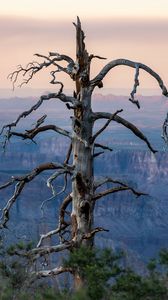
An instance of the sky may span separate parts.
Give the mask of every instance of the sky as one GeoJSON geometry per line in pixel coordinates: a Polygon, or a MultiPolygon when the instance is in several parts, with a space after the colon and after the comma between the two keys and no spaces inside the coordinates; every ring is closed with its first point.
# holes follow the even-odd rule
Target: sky
{"type": "MultiPolygon", "coordinates": [[[[0,66],[0,88],[11,88],[11,83],[7,80],[7,76],[11,71],[15,70],[17,65],[22,64],[23,66],[27,63],[34,60],[34,53],[39,53],[46,54],[50,51],[62,53],[75,57],[75,29],[71,22],[76,20],[77,15],[80,17],[84,31],[86,35],[86,44],[87,50],[91,53],[107,57],[107,61],[95,61],[92,67],[92,76],[96,75],[106,62],[118,58],[126,58],[147,64],[160,74],[164,81],[168,86],[168,41],[167,37],[168,27],[168,0],[143,0],[139,1],[127,0],[91,0],[80,1],[74,0],[35,0],[8,0],[0,2],[0,66]]],[[[105,88],[126,88],[131,89],[133,84],[134,71],[123,67],[119,67],[109,73],[104,82],[105,88]]],[[[35,77],[27,87],[38,88],[44,87],[50,89],[50,82],[49,72],[45,71],[35,77]]],[[[146,88],[157,89],[157,83],[142,71],[140,74],[141,87],[146,88]]],[[[59,78],[64,81],[66,89],[73,87],[73,82],[65,76],[59,78]]]]}

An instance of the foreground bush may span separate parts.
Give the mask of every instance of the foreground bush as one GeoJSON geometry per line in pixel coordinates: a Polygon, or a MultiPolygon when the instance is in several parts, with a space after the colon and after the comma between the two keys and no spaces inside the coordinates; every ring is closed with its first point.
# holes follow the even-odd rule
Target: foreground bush
{"type": "Polygon", "coordinates": [[[82,276],[84,285],[74,292],[72,281],[71,284],[71,288],[67,289],[63,288],[63,282],[61,289],[54,287],[44,280],[45,281],[36,282],[30,285],[29,269],[32,268],[28,259],[24,258],[18,258],[16,254],[18,249],[25,251],[31,247],[31,245],[18,244],[7,249],[1,249],[0,256],[0,300],[85,300],[168,300],[168,290],[167,286],[168,280],[168,250],[162,250],[158,259],[150,261],[147,267],[148,269],[148,275],[143,277],[137,274],[131,269],[123,269],[123,262],[124,257],[122,252],[117,254],[108,249],[101,250],[97,249],[87,249],[83,247],[71,253],[64,261],[64,265],[69,267],[82,276]]]}

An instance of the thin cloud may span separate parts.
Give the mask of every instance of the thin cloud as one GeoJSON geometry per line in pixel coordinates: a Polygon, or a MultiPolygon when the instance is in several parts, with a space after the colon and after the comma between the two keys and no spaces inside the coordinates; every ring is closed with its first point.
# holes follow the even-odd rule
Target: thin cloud
{"type": "Polygon", "coordinates": [[[21,37],[22,38],[32,36],[30,37],[46,36],[54,38],[54,36],[58,36],[59,38],[64,37],[68,37],[70,32],[68,24],[64,23],[49,21],[45,21],[25,18],[7,17],[1,17],[0,22],[0,37],[6,39],[17,37],[21,37]]]}
{"type": "MultiPolygon", "coordinates": [[[[141,61],[153,67],[167,78],[167,60],[168,42],[167,38],[168,26],[168,20],[153,19],[149,21],[145,19],[103,19],[95,19],[90,20],[85,18],[82,22],[84,31],[86,35],[86,39],[87,49],[91,52],[110,58],[123,57],[141,61]]],[[[0,81],[1,87],[10,86],[4,78],[11,72],[11,68],[20,63],[23,65],[32,60],[32,54],[37,52],[45,54],[49,51],[55,51],[67,54],[74,57],[75,51],[75,28],[69,20],[45,20],[29,18],[13,17],[1,17],[0,22],[0,38],[1,42],[0,46],[1,60],[0,81]]],[[[113,82],[117,86],[128,85],[127,73],[118,75],[117,70],[112,80],[107,76],[107,84],[113,82]]],[[[96,74],[104,63],[104,61],[95,61],[92,69],[96,74]]],[[[149,83],[148,87],[154,85],[149,83]]],[[[38,83],[34,81],[34,86],[38,83]]]]}
{"type": "MultiPolygon", "coordinates": [[[[111,38],[117,40],[121,39],[124,40],[139,40],[140,42],[146,40],[152,40],[165,41],[167,36],[168,28],[168,20],[152,19],[154,20],[132,19],[133,20],[128,19],[98,20],[98,19],[93,21],[89,20],[83,22],[84,31],[89,34],[87,36],[88,39],[103,40],[111,38]]],[[[54,21],[29,18],[5,17],[1,17],[0,22],[0,38],[7,39],[17,37],[39,37],[46,36],[50,39],[69,39],[73,37],[74,31],[69,21],[54,21]]]]}

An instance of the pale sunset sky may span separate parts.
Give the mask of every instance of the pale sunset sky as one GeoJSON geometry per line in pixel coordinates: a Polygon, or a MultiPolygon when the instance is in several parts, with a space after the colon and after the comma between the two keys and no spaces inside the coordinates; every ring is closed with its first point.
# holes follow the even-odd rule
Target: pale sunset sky
{"type": "MultiPolygon", "coordinates": [[[[86,37],[85,41],[88,52],[107,57],[107,61],[119,58],[126,58],[142,62],[148,65],[161,75],[168,87],[168,0],[88,0],[82,1],[78,0],[7,0],[1,1],[0,6],[0,66],[0,88],[11,88],[10,82],[6,79],[7,75],[12,71],[20,64],[24,65],[28,62],[34,60],[33,54],[36,53],[46,54],[51,51],[67,54],[73,57],[75,56],[75,29],[71,22],[76,21],[77,14],[80,17],[86,37]]],[[[104,82],[106,88],[131,88],[134,74],[133,70],[124,67],[120,67],[110,72],[104,82]]],[[[47,70],[36,76],[29,85],[29,87],[36,88],[50,88],[47,70]]],[[[157,83],[142,71],[141,74],[141,87],[156,89],[158,88],[157,83]]],[[[97,73],[106,62],[95,61],[92,67],[92,71],[93,75],[97,73]]],[[[73,84],[64,74],[65,88],[71,88],[73,84]]],[[[63,76],[57,78],[63,79],[63,76]]]]}

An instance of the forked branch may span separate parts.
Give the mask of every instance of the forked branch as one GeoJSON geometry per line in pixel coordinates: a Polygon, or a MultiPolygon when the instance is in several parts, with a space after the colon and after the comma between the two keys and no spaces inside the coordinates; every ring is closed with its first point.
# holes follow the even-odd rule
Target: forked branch
{"type": "Polygon", "coordinates": [[[37,248],[41,247],[43,240],[47,239],[48,238],[52,237],[52,236],[60,233],[60,231],[65,230],[68,225],[65,225],[60,228],[59,227],[54,230],[52,230],[48,232],[45,234],[41,234],[40,238],[37,244],[37,248]]]}
{"type": "MultiPolygon", "coordinates": [[[[28,116],[34,111],[35,111],[42,105],[44,101],[47,101],[51,99],[58,99],[65,103],[72,103],[74,107],[76,107],[80,104],[78,100],[76,98],[68,96],[62,93],[62,87],[58,93],[50,93],[46,95],[43,95],[41,96],[39,101],[28,110],[21,113],[16,120],[6,125],[4,125],[0,133],[0,136],[4,131],[6,129],[4,146],[5,149],[6,144],[11,136],[11,132],[13,127],[16,127],[20,120],[27,117],[28,116]]],[[[69,133],[63,130],[61,132],[61,129],[57,127],[54,127],[54,125],[47,125],[51,127],[43,127],[40,129],[35,130],[34,133],[30,132],[31,133],[28,132],[26,136],[21,135],[23,134],[15,133],[13,131],[13,135],[15,135],[20,136],[24,138],[28,138],[28,136],[35,133],[35,134],[41,131],[50,130],[59,131],[59,133],[65,133],[63,134],[67,136],[70,134],[69,133]]]]}
{"type": "Polygon", "coordinates": [[[116,187],[115,187],[105,190],[93,195],[92,199],[95,201],[107,195],[123,191],[129,190],[138,197],[141,196],[147,196],[147,194],[145,193],[139,192],[134,189],[131,187],[124,185],[116,187]]]}
{"type": "Polygon", "coordinates": [[[119,184],[123,186],[129,186],[125,183],[124,183],[120,180],[116,180],[110,177],[107,177],[103,178],[94,182],[94,191],[103,185],[107,183],[119,184]]]}
{"type": "Polygon", "coordinates": [[[111,114],[111,116],[101,129],[97,131],[93,137],[92,138],[92,144],[96,139],[108,126],[112,120],[115,120],[115,116],[119,113],[123,111],[123,109],[119,110],[118,110],[113,114],[111,114]]]}
{"type": "MultiPolygon", "coordinates": [[[[16,70],[8,75],[8,78],[12,81],[13,87],[14,88],[16,83],[18,80],[19,76],[21,76],[24,78],[20,85],[19,84],[20,87],[25,84],[28,84],[30,80],[34,77],[34,75],[43,69],[52,66],[57,67],[56,73],[57,72],[63,71],[69,75],[68,69],[61,66],[56,62],[65,61],[69,63],[67,64],[74,64],[74,63],[73,59],[66,55],[62,55],[58,53],[54,53],[50,52],[48,56],[43,55],[39,54],[35,54],[35,56],[41,58],[45,59],[42,63],[35,61],[28,63],[26,67],[22,67],[20,64],[17,69],[18,70],[16,70]]],[[[60,83],[58,82],[54,82],[55,84],[60,83]]]]}
{"type": "Polygon", "coordinates": [[[134,194],[138,196],[143,195],[148,195],[145,193],[141,193],[137,191],[133,188],[128,185],[128,183],[123,182],[120,180],[114,179],[110,177],[106,177],[104,178],[103,178],[94,182],[94,191],[103,185],[107,183],[118,184],[124,187],[128,187],[134,194]]]}
{"type": "MultiPolygon", "coordinates": [[[[153,148],[148,140],[144,134],[134,125],[128,121],[121,117],[116,114],[113,118],[114,121],[121,124],[125,127],[132,131],[135,135],[145,142],[150,150],[154,153],[158,152],[157,151],[153,149],[153,148]]],[[[98,120],[99,119],[109,119],[111,118],[113,114],[105,112],[95,112],[97,113],[93,113],[93,117],[94,121],[98,120]]]]}
{"type": "Polygon", "coordinates": [[[8,140],[13,136],[17,136],[22,138],[24,139],[28,139],[32,140],[40,133],[45,132],[50,130],[58,133],[71,139],[71,135],[70,132],[59,127],[54,125],[46,125],[37,128],[29,129],[31,130],[26,130],[25,133],[18,132],[14,131],[10,131],[8,135],[8,140]]]}
{"type": "Polygon", "coordinates": [[[113,152],[113,149],[107,146],[97,143],[95,143],[94,146],[94,148],[102,148],[103,150],[107,150],[111,152],[112,150],[113,152]]]}
{"type": "Polygon", "coordinates": [[[35,111],[41,106],[43,102],[52,99],[58,99],[65,103],[71,103],[75,106],[81,105],[76,101],[78,100],[73,97],[69,96],[67,96],[61,92],[60,91],[57,93],[50,93],[47,95],[43,95],[41,96],[39,101],[28,110],[21,113],[16,120],[16,121],[13,122],[4,126],[3,127],[1,131],[1,135],[2,134],[4,129],[7,128],[11,129],[11,128],[16,126],[22,118],[26,118],[29,115],[34,111],[35,111]]]}

